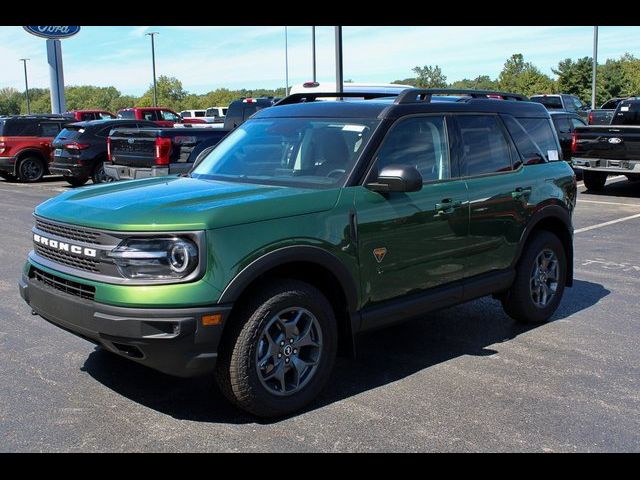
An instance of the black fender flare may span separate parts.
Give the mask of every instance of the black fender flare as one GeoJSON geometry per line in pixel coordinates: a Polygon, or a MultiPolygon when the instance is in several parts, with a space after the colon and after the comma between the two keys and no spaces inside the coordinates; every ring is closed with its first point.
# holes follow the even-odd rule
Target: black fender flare
{"type": "Polygon", "coordinates": [[[16,161],[14,165],[14,175],[17,176],[20,162],[26,157],[32,155],[42,160],[45,172],[48,172],[48,163],[45,157],[40,150],[32,148],[27,148],[22,150],[15,155],[16,161]]]}
{"type": "Polygon", "coordinates": [[[350,312],[356,312],[358,304],[358,294],[355,280],[345,265],[334,255],[319,247],[298,245],[285,247],[274,250],[256,259],[242,270],[229,282],[219,298],[218,303],[222,304],[235,302],[250,284],[261,275],[274,268],[287,263],[296,262],[307,262],[316,264],[331,272],[339,282],[343,292],[350,312]]]}
{"type": "Polygon", "coordinates": [[[573,286],[573,267],[574,259],[573,236],[573,230],[571,216],[566,207],[558,204],[549,204],[536,211],[530,219],[521,237],[512,267],[515,267],[519,261],[525,245],[529,239],[530,236],[540,222],[548,218],[554,218],[558,220],[563,224],[570,239],[567,246],[567,286],[573,286]]]}

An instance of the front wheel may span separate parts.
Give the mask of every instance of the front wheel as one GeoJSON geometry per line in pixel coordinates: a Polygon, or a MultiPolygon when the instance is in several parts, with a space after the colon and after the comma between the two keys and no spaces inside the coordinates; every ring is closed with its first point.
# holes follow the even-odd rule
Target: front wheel
{"type": "Polygon", "coordinates": [[[565,287],[567,275],[567,266],[566,255],[563,245],[557,236],[547,231],[540,231],[533,236],[526,246],[516,270],[516,276],[513,284],[502,300],[503,307],[506,313],[515,320],[522,323],[542,323],[547,321],[556,310],[561,300],[565,287]]]}
{"type": "Polygon", "coordinates": [[[18,177],[21,182],[30,183],[34,183],[40,181],[43,177],[45,173],[45,166],[42,160],[37,157],[27,157],[20,162],[18,169],[18,177]]]}
{"type": "Polygon", "coordinates": [[[607,177],[607,173],[601,172],[587,171],[583,171],[583,178],[585,186],[589,191],[600,191],[604,188],[606,181],[607,177]]]}
{"type": "Polygon", "coordinates": [[[216,380],[223,394],[232,402],[244,410],[261,417],[273,417],[285,415],[299,410],[313,400],[320,392],[328,381],[335,360],[337,348],[337,333],[336,320],[331,305],[323,294],[313,286],[297,280],[279,280],[254,291],[253,296],[242,309],[230,318],[231,322],[220,347],[218,362],[216,366],[216,380]]]}

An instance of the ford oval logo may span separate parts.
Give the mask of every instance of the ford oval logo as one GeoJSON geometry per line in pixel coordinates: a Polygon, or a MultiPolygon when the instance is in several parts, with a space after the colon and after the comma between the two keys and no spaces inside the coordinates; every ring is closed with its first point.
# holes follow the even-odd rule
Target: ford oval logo
{"type": "Polygon", "coordinates": [[[59,39],[71,37],[79,32],[81,27],[79,26],[24,26],[23,28],[28,32],[32,34],[43,38],[52,39],[59,39]]]}
{"type": "Polygon", "coordinates": [[[622,139],[617,137],[613,137],[609,139],[608,142],[612,144],[620,144],[622,141],[622,139]]]}

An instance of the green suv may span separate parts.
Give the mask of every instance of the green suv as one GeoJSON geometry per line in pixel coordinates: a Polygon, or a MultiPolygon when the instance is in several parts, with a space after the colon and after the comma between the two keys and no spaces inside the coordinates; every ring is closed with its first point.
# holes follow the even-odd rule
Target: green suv
{"type": "Polygon", "coordinates": [[[98,185],[65,192],[36,207],[33,243],[19,286],[22,297],[41,317],[114,353],[171,375],[188,376],[213,373],[224,395],[241,408],[261,417],[277,416],[296,411],[314,399],[328,381],[337,353],[353,354],[355,335],[486,295],[500,299],[508,315],[520,322],[544,322],[553,314],[573,276],[572,217],[576,196],[575,175],[561,156],[557,137],[546,108],[517,95],[497,92],[407,89],[396,97],[345,101],[319,101],[336,93],[293,94],[271,108],[261,110],[200,159],[189,174],[98,185]],[[523,125],[536,129],[535,136],[546,144],[543,152],[523,125]]]}

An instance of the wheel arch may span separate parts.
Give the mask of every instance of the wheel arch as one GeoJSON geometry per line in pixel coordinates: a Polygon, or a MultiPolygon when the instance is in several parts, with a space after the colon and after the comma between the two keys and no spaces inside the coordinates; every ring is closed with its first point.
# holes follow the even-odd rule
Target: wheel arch
{"type": "Polygon", "coordinates": [[[358,293],[355,280],[345,265],[334,255],[321,248],[310,246],[292,246],[278,249],[260,257],[246,267],[231,280],[217,302],[221,304],[230,303],[235,304],[230,316],[232,317],[235,306],[243,304],[243,297],[247,296],[262,282],[272,278],[294,278],[310,284],[317,288],[327,297],[333,308],[338,322],[340,349],[343,353],[354,355],[354,330],[352,322],[357,321],[358,293]]]}
{"type": "Polygon", "coordinates": [[[15,155],[16,161],[14,167],[14,175],[18,175],[20,163],[27,157],[32,156],[39,158],[43,162],[43,166],[46,172],[48,172],[48,163],[45,155],[40,150],[33,148],[27,148],[22,150],[15,155]]]}
{"type": "Polygon", "coordinates": [[[522,235],[514,262],[513,267],[519,262],[525,246],[536,231],[545,230],[557,235],[564,247],[567,259],[567,273],[566,286],[573,286],[573,267],[574,259],[573,236],[573,229],[571,220],[571,216],[566,208],[560,205],[553,204],[544,207],[536,212],[532,217],[522,235]]]}

